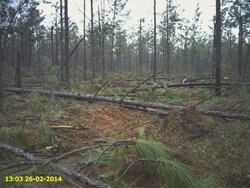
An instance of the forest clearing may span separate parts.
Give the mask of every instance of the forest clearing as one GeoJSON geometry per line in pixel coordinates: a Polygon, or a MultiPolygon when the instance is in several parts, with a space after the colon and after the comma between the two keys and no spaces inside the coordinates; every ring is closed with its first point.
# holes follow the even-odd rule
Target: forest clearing
{"type": "Polygon", "coordinates": [[[190,0],[188,8],[185,0],[71,0],[1,0],[0,5],[0,188],[80,188],[84,187],[111,188],[250,188],[250,60],[250,0],[218,0],[210,1],[190,0]]]}
{"type": "MultiPolygon", "coordinates": [[[[210,97],[209,89],[199,88],[176,88],[160,87],[153,94],[147,83],[128,95],[129,100],[145,104],[154,104],[161,100],[166,100],[171,107],[166,111],[160,104],[161,110],[157,109],[125,105],[118,103],[114,104],[95,101],[94,97],[102,96],[101,99],[115,92],[114,100],[122,99],[124,95],[138,86],[134,81],[122,88],[121,80],[119,85],[111,84],[85,84],[82,92],[75,95],[80,97],[80,93],[89,93],[89,97],[83,101],[62,97],[54,97],[52,91],[42,96],[39,92],[22,93],[22,89],[17,90],[18,95],[7,89],[1,99],[1,115],[0,119],[1,129],[1,141],[22,148],[44,161],[50,161],[69,152],[82,148],[86,148],[85,152],[78,152],[74,155],[62,158],[60,164],[75,170],[81,167],[83,175],[88,173],[96,161],[91,177],[97,178],[114,188],[122,174],[130,164],[140,158],[137,154],[128,149],[123,149],[133,147],[125,143],[120,146],[111,146],[117,142],[135,142],[139,140],[148,140],[163,144],[168,148],[173,159],[184,165],[201,179],[213,176],[217,180],[210,187],[249,187],[248,173],[249,169],[249,120],[246,112],[249,111],[249,91],[246,86],[235,86],[240,88],[225,90],[223,98],[210,97]],[[224,108],[230,114],[243,114],[247,116],[235,116],[231,118],[203,114],[200,108],[207,108],[222,112],[224,108]],[[234,101],[231,96],[236,96],[241,94],[241,101],[234,101]],[[42,133],[41,129],[49,128],[48,132],[42,133]],[[180,104],[184,106],[188,108],[180,108],[180,104]],[[143,102],[145,99],[150,102],[143,102]],[[196,106],[201,101],[205,101],[196,106]],[[92,146],[97,147],[92,150],[92,146]]],[[[135,164],[123,177],[118,187],[159,187],[162,181],[160,176],[148,170],[141,164],[135,164]]],[[[14,166],[3,163],[7,159],[15,160],[14,155],[10,158],[9,154],[2,152],[1,159],[3,174],[12,173],[16,175],[21,174],[58,174],[56,166],[53,170],[38,165],[33,167],[31,162],[25,163],[15,162],[14,166]]],[[[53,183],[53,186],[68,187],[73,185],[66,180],[62,183],[53,183]]],[[[34,182],[30,183],[24,182],[25,187],[34,186],[34,182]]],[[[36,183],[36,186],[44,187],[47,183],[36,183]]]]}

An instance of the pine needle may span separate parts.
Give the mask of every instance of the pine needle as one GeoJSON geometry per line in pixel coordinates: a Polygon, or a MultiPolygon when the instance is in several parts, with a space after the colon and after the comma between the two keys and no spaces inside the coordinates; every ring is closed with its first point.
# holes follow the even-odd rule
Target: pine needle
{"type": "Polygon", "coordinates": [[[170,158],[171,154],[171,151],[166,147],[163,144],[152,141],[146,140],[138,140],[136,144],[136,147],[139,154],[141,158],[155,160],[161,160],[160,162],[154,163],[145,161],[144,163],[147,170],[153,174],[156,174],[162,181],[167,187],[176,188],[199,188],[201,187],[200,183],[196,177],[187,169],[183,167],[180,163],[170,158]]]}

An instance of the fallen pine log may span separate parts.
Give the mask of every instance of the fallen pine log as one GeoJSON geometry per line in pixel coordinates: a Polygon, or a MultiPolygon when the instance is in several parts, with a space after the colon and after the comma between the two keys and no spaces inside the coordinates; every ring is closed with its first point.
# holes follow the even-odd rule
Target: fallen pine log
{"type": "MultiPolygon", "coordinates": [[[[20,94],[27,93],[31,93],[36,92],[43,95],[52,95],[56,97],[72,98],[73,99],[91,102],[97,101],[95,102],[102,102],[119,104],[137,107],[139,108],[143,108],[147,109],[148,108],[160,110],[181,110],[189,108],[185,106],[175,105],[167,105],[152,103],[141,102],[125,100],[121,101],[113,98],[98,96],[80,93],[77,94],[64,92],[60,92],[44,90],[25,89],[19,88],[5,88],[0,90],[0,91],[5,92],[12,92],[20,94]]],[[[206,115],[218,116],[219,117],[235,119],[246,120],[250,120],[250,116],[245,114],[240,114],[221,111],[216,111],[208,109],[202,108],[197,110],[206,115]]]]}
{"type": "MultiPolygon", "coordinates": [[[[206,82],[198,83],[190,81],[191,82],[179,83],[174,83],[166,84],[167,87],[186,87],[205,86],[203,87],[210,86],[215,86],[215,83],[211,82],[206,82]]],[[[250,86],[250,83],[244,82],[233,82],[229,83],[221,83],[221,86],[250,86]]],[[[123,86],[130,86],[128,85],[132,83],[130,82],[125,82],[119,81],[121,82],[111,82],[107,85],[111,87],[114,86],[122,87],[123,86]]],[[[150,81],[143,83],[146,85],[154,85],[158,84],[155,82],[151,82],[150,81]]],[[[143,82],[134,82],[134,84],[140,84],[143,82]]],[[[165,86],[160,85],[156,87],[158,87],[160,88],[165,86]]],[[[89,84],[91,84],[90,82],[89,84]]]]}
{"type": "MultiPolygon", "coordinates": [[[[178,84],[173,84],[165,85],[168,87],[187,87],[202,86],[215,86],[215,83],[182,83],[178,84]]],[[[222,83],[219,85],[224,86],[250,86],[250,83],[222,83]]]]}

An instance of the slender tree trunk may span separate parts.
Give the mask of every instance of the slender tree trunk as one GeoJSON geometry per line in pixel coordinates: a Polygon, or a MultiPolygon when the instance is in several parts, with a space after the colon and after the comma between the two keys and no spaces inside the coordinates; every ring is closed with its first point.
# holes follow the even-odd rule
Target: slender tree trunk
{"type": "Polygon", "coordinates": [[[229,41],[229,55],[231,59],[232,56],[232,34],[231,27],[230,25],[230,30],[228,35],[229,41]]]}
{"type": "Polygon", "coordinates": [[[212,59],[212,72],[211,72],[212,74],[212,78],[216,79],[215,78],[215,46],[216,48],[215,42],[216,44],[216,38],[215,40],[216,36],[216,23],[214,23],[214,31],[213,40],[213,44],[212,59]]]}
{"type": "Polygon", "coordinates": [[[40,52],[41,50],[40,49],[40,45],[37,50],[37,70],[39,78],[41,75],[41,57],[39,56],[41,56],[40,52]]]}
{"type": "Polygon", "coordinates": [[[187,71],[188,71],[188,66],[187,61],[188,57],[187,48],[187,41],[185,38],[184,49],[184,68],[185,66],[184,70],[187,71]]]}
{"type": "Polygon", "coordinates": [[[170,2],[171,1],[167,0],[167,39],[166,44],[167,42],[167,46],[166,48],[167,52],[166,57],[167,55],[166,66],[167,64],[166,69],[167,69],[166,71],[168,75],[170,72],[170,33],[169,29],[170,31],[169,26],[169,12],[170,2]]]}
{"type": "Polygon", "coordinates": [[[17,67],[16,71],[17,79],[16,78],[17,83],[17,87],[20,88],[21,88],[21,63],[20,52],[21,51],[17,50],[17,67]]]}
{"type": "Polygon", "coordinates": [[[52,25],[51,30],[51,60],[53,66],[55,64],[54,55],[54,28],[52,25]]]}
{"type": "Polygon", "coordinates": [[[58,28],[57,17],[58,13],[57,12],[57,8],[56,10],[56,18],[55,22],[56,20],[55,25],[55,64],[58,65],[58,28]]]}
{"type": "Polygon", "coordinates": [[[131,45],[129,45],[128,48],[128,70],[130,73],[131,69],[131,58],[132,60],[131,53],[131,45]]]}
{"type": "Polygon", "coordinates": [[[157,72],[156,68],[157,70],[156,63],[157,63],[156,60],[157,62],[156,57],[157,53],[156,44],[156,33],[157,35],[156,30],[156,0],[154,0],[154,54],[153,67],[154,81],[156,81],[156,70],[157,72]]]}
{"type": "Polygon", "coordinates": [[[3,86],[3,62],[4,64],[3,60],[4,61],[3,57],[3,53],[2,38],[2,32],[0,29],[0,88],[4,87],[3,86]]]}
{"type": "Polygon", "coordinates": [[[216,62],[215,69],[215,90],[216,96],[221,96],[220,89],[221,91],[221,7],[220,0],[216,0],[216,22],[215,39],[215,64],[216,62]]]}
{"type": "Polygon", "coordinates": [[[142,19],[140,19],[139,30],[139,67],[140,77],[142,74],[142,33],[141,35],[142,29],[142,19]]]}
{"type": "Polygon", "coordinates": [[[83,0],[83,9],[84,13],[83,17],[84,15],[83,22],[83,35],[84,39],[83,44],[84,45],[83,48],[84,52],[83,53],[84,58],[83,56],[84,76],[84,80],[88,79],[87,78],[87,67],[86,52],[86,15],[85,17],[86,11],[86,0],[83,0]]]}
{"type": "Polygon", "coordinates": [[[162,42],[163,44],[162,49],[163,47],[163,53],[162,51],[163,55],[163,69],[165,73],[167,69],[167,67],[166,62],[167,64],[166,51],[166,42],[165,35],[165,31],[163,31],[162,36],[163,34],[162,38],[162,42]]]}
{"type": "Polygon", "coordinates": [[[78,60],[79,53],[79,49],[77,47],[75,54],[74,67],[73,67],[74,69],[73,74],[74,78],[73,78],[75,82],[76,80],[76,75],[77,77],[76,71],[78,60]]]}
{"type": "Polygon", "coordinates": [[[65,19],[64,17],[65,23],[65,50],[64,48],[65,56],[64,64],[65,68],[65,79],[67,83],[68,86],[69,82],[69,35],[68,31],[69,33],[68,18],[68,0],[64,0],[65,5],[64,9],[65,13],[64,11],[65,19]]]}
{"type": "Polygon", "coordinates": [[[102,20],[102,75],[104,80],[105,76],[105,68],[106,70],[105,63],[106,65],[105,58],[105,0],[103,0],[103,5],[102,20]]]}
{"type": "Polygon", "coordinates": [[[61,81],[64,81],[64,40],[63,42],[64,36],[63,20],[63,7],[62,0],[60,0],[60,27],[61,31],[60,36],[60,52],[61,50],[60,57],[60,61],[61,81]]]}
{"type": "Polygon", "coordinates": [[[95,65],[94,60],[95,62],[94,57],[94,36],[93,23],[94,19],[93,21],[94,17],[93,12],[93,0],[90,0],[91,6],[91,56],[92,72],[92,78],[96,77],[95,76],[95,65]]]}
{"type": "Polygon", "coordinates": [[[98,5],[98,44],[97,59],[97,66],[96,66],[98,73],[102,72],[101,54],[102,42],[102,36],[101,31],[102,33],[101,22],[101,18],[100,9],[98,5]]]}
{"type": "Polygon", "coordinates": [[[31,65],[32,51],[32,32],[33,31],[29,30],[28,35],[29,40],[27,41],[29,41],[28,50],[28,70],[30,74],[31,71],[31,65]]]}
{"type": "Polygon", "coordinates": [[[112,26],[112,30],[111,45],[111,51],[110,64],[110,68],[112,72],[114,69],[114,64],[113,66],[114,62],[114,50],[113,52],[114,45],[115,29],[116,12],[117,1],[118,0],[115,0],[114,3],[114,10],[113,15],[112,26]]]}
{"type": "Polygon", "coordinates": [[[243,20],[242,16],[240,16],[239,21],[239,26],[238,41],[238,67],[239,75],[242,76],[242,70],[243,54],[243,20]]]}
{"type": "Polygon", "coordinates": [[[248,44],[247,52],[245,58],[244,72],[243,76],[244,74],[244,78],[245,78],[247,74],[246,75],[247,71],[247,64],[249,63],[248,58],[249,60],[250,48],[250,44],[248,44]]]}

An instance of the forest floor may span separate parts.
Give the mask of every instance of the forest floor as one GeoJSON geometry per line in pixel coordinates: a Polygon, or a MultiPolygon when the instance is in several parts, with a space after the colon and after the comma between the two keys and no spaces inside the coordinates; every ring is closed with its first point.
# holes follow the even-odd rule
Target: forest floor
{"type": "MultiPolygon", "coordinates": [[[[117,105],[112,105],[104,103],[93,103],[76,101],[72,99],[66,99],[42,96],[34,93],[19,95],[13,94],[5,96],[1,99],[1,104],[0,127],[4,126],[9,128],[22,127],[27,135],[27,142],[24,150],[44,159],[48,159],[74,149],[85,147],[101,143],[107,143],[119,140],[137,140],[142,132],[148,139],[161,142],[176,153],[175,159],[187,165],[198,177],[205,177],[212,173],[221,183],[225,187],[250,187],[250,163],[249,159],[250,153],[250,134],[249,121],[233,120],[203,115],[194,108],[178,111],[169,111],[169,116],[160,116],[141,111],[130,109],[117,105]],[[42,122],[47,122],[53,133],[53,145],[50,147],[45,147],[39,138],[38,127],[42,122]]],[[[133,174],[133,168],[130,173],[123,179],[132,187],[158,187],[155,179],[143,171],[133,174]]],[[[7,187],[39,187],[74,187],[71,183],[53,183],[49,184],[32,182],[24,184],[8,183],[7,187]]],[[[193,89],[184,88],[180,90],[188,96],[187,105],[199,101],[193,89]]],[[[0,168],[10,165],[12,157],[0,151],[0,168]]],[[[76,167],[82,164],[77,159],[72,158],[63,162],[67,166],[73,163],[76,167]]],[[[106,182],[110,181],[100,170],[99,178],[106,182]]],[[[18,172],[10,172],[13,174],[18,174],[18,172]]]]}

